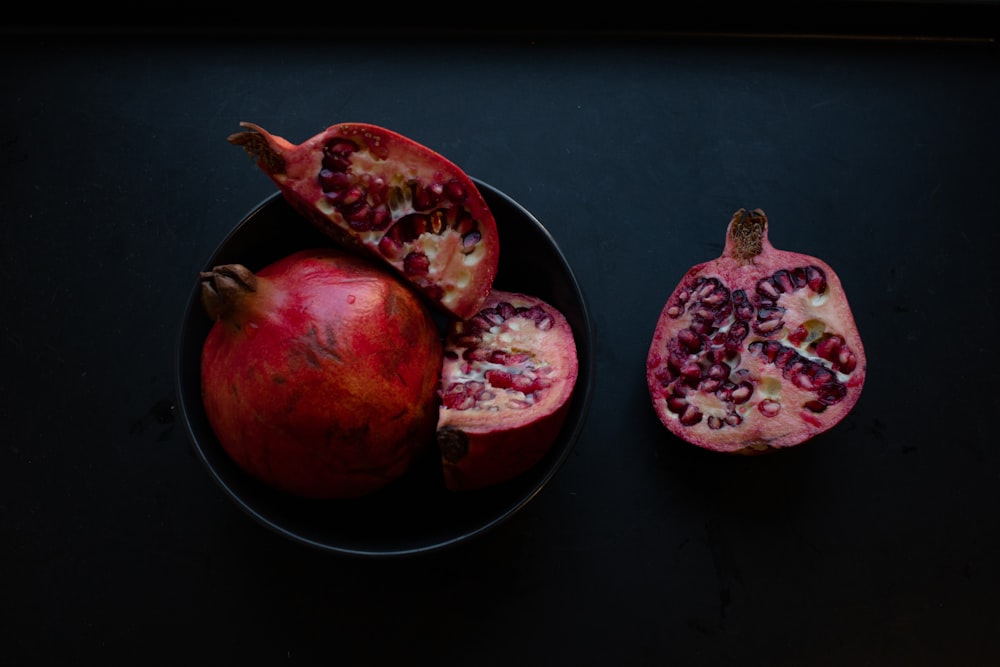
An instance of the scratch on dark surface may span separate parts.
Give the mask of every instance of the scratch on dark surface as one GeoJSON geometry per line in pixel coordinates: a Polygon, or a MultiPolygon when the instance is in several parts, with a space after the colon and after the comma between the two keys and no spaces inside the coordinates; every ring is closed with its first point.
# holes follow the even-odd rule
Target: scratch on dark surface
{"type": "Polygon", "coordinates": [[[164,398],[159,400],[141,417],[132,421],[129,427],[129,434],[138,435],[144,432],[150,425],[157,424],[164,427],[157,436],[156,441],[161,442],[168,440],[171,434],[176,411],[174,403],[170,398],[164,398]]]}
{"type": "Polygon", "coordinates": [[[884,432],[885,426],[878,418],[874,418],[869,428],[870,432],[879,440],[884,442],[886,439],[884,432]]]}
{"type": "Polygon", "coordinates": [[[706,522],[706,533],[719,586],[719,629],[724,629],[729,608],[732,602],[732,595],[731,590],[733,581],[740,582],[741,578],[736,561],[719,521],[715,518],[706,522]]]}

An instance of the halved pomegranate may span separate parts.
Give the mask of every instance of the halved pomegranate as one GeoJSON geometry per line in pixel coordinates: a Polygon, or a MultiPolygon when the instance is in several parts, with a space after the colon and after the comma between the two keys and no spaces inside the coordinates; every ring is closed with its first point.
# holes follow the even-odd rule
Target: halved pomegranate
{"type": "Polygon", "coordinates": [[[775,249],[768,239],[768,220],[762,210],[737,210],[728,226],[722,257],[691,267],[668,299],[657,322],[647,358],[647,382],[655,413],[669,430],[687,442],[715,451],[753,453],[797,445],[833,427],[847,415],[859,399],[866,376],[866,359],[858,329],[839,277],[825,261],[807,255],[775,249]]]}
{"type": "Polygon", "coordinates": [[[431,149],[393,131],[366,123],[338,123],[297,145],[254,124],[242,122],[246,130],[229,136],[228,141],[244,148],[271,179],[294,208],[326,234],[341,243],[362,248],[391,265],[433,303],[460,318],[470,317],[482,307],[497,271],[499,243],[495,219],[473,181],[459,167],[431,149]]]}
{"type": "Polygon", "coordinates": [[[446,337],[440,392],[441,401],[437,435],[446,485],[451,490],[482,489],[511,479],[537,464],[553,445],[565,421],[578,373],[578,360],[573,330],[561,312],[537,297],[494,289],[483,308],[467,321],[452,321],[446,337]]]}

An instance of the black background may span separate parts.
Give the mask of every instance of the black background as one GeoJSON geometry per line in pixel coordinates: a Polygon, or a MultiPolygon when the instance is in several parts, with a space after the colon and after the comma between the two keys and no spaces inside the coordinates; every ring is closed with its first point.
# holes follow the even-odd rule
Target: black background
{"type": "Polygon", "coordinates": [[[985,665],[1000,662],[1000,458],[996,446],[998,358],[996,354],[1000,65],[989,11],[841,25],[777,35],[758,24],[709,36],[692,24],[670,29],[421,31],[371,29],[378,16],[338,23],[332,8],[322,30],[267,26],[34,25],[4,28],[0,115],[2,334],[0,486],[0,660],[9,665],[59,664],[85,658],[108,664],[398,664],[985,665]],[[274,189],[227,137],[246,119],[298,143],[338,120],[376,123],[413,137],[520,202],[550,230],[577,274],[592,313],[597,364],[594,398],[581,438],[561,471],[519,515],[471,543],[427,556],[380,561],[334,556],[285,540],[254,523],[221,493],[194,455],[177,419],[172,378],[177,326],[198,269],[236,222],[274,189]],[[739,207],[764,208],[776,247],[820,256],[839,271],[869,355],[868,383],[854,412],[833,430],[792,451],[753,459],[717,457],[676,440],[656,420],[645,389],[644,358],[660,307],[687,267],[720,254],[728,217],[739,207]]]}

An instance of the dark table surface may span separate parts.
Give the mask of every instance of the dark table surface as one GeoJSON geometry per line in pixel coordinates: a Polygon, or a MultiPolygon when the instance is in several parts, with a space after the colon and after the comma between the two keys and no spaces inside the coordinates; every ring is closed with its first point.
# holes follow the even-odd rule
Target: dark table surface
{"type": "Polygon", "coordinates": [[[976,39],[980,25],[950,40],[937,23],[899,34],[806,36],[500,31],[474,35],[445,31],[415,39],[391,31],[367,41],[284,31],[12,30],[4,37],[0,118],[4,220],[0,240],[3,448],[0,463],[0,661],[7,665],[65,664],[72,657],[108,664],[396,664],[983,665],[1000,663],[1000,478],[996,252],[1000,245],[1000,62],[995,41],[976,39]],[[226,138],[246,119],[299,142],[338,120],[380,123],[420,141],[523,204],[550,230],[573,267],[590,307],[596,339],[596,383],[587,423],[567,463],[524,510],[485,536],[435,554],[388,560],[343,557],[310,549],[263,529],[226,498],[196,458],[176,415],[172,365],[179,319],[199,268],[235,222],[275,189],[226,138]],[[821,256],[837,269],[851,301],[870,361],[866,388],[854,412],[831,431],[794,450],[756,459],[716,457],[676,440],[655,420],[645,387],[644,363],[653,325],[668,294],[689,266],[720,254],[725,223],[739,207],[766,209],[775,246],[821,256]]]}

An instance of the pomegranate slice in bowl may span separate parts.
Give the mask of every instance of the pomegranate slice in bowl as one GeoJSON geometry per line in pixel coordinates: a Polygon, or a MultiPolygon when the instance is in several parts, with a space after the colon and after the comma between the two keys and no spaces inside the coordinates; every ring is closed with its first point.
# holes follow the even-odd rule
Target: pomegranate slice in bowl
{"type": "Polygon", "coordinates": [[[440,391],[441,399],[437,434],[446,486],[457,491],[481,489],[504,482],[535,466],[555,441],[564,422],[577,379],[578,361],[573,329],[559,310],[537,297],[494,289],[481,310],[472,319],[452,321],[446,338],[440,391]]]}
{"type": "Polygon", "coordinates": [[[230,142],[243,148],[297,210],[325,234],[343,244],[359,247],[394,269],[439,308],[460,318],[470,317],[483,305],[496,274],[499,256],[499,238],[495,219],[473,180],[463,170],[436,151],[392,130],[366,123],[337,123],[297,145],[252,123],[243,122],[244,130],[228,137],[230,142]]]}
{"type": "MultiPolygon", "coordinates": [[[[198,460],[229,499],[256,522],[290,540],[329,553],[368,558],[392,558],[432,552],[462,544],[483,535],[513,517],[538,494],[564,464],[582,431],[594,384],[593,332],[585,299],[571,267],[551,234],[529,211],[501,191],[472,178],[495,218],[506,246],[498,265],[495,288],[534,295],[558,309],[572,328],[579,362],[575,391],[567,402],[565,419],[550,447],[533,467],[514,478],[470,494],[456,494],[445,487],[439,452],[433,441],[413,463],[409,472],[376,492],[357,499],[305,499],[282,493],[255,480],[234,464],[212,432],[201,400],[200,359],[202,346],[212,323],[202,307],[196,275],[180,323],[175,354],[174,377],[178,412],[198,460]]],[[[206,272],[216,265],[240,263],[255,271],[293,252],[332,243],[331,238],[307,220],[277,191],[248,213],[220,244],[203,265],[206,272]]]]}

